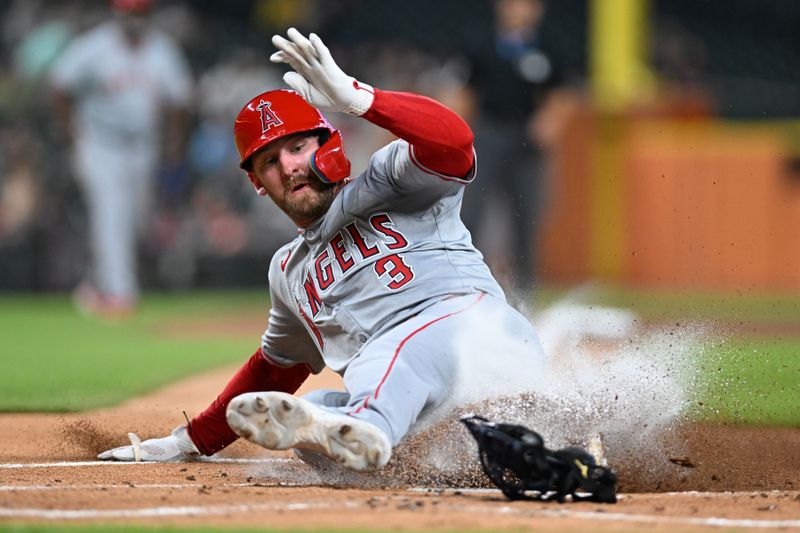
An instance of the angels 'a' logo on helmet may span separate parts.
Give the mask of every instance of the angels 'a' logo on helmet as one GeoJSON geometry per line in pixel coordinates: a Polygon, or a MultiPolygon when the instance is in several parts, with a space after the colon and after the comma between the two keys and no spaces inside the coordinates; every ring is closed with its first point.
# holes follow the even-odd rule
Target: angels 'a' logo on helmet
{"type": "Polygon", "coordinates": [[[256,108],[260,111],[260,116],[262,127],[262,133],[268,131],[270,128],[282,125],[283,121],[271,109],[271,102],[260,100],[256,108]]]}

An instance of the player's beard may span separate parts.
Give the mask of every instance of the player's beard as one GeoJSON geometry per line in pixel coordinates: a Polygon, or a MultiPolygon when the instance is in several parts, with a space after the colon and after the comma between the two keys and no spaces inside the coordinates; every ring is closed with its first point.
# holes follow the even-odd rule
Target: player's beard
{"type": "Polygon", "coordinates": [[[272,197],[273,201],[294,221],[303,220],[312,221],[321,217],[328,211],[335,195],[336,184],[325,184],[312,177],[306,188],[299,193],[292,193],[294,183],[290,181],[284,189],[282,197],[278,198],[272,197]]]}

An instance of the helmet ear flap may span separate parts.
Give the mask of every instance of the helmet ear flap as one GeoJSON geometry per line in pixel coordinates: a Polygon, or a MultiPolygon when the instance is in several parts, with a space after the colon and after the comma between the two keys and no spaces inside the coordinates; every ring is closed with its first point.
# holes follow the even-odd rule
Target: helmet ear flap
{"type": "Polygon", "coordinates": [[[351,171],[351,165],[344,152],[341,131],[335,130],[327,141],[322,144],[310,157],[310,168],[319,179],[325,183],[335,183],[343,180],[349,176],[351,171]]]}

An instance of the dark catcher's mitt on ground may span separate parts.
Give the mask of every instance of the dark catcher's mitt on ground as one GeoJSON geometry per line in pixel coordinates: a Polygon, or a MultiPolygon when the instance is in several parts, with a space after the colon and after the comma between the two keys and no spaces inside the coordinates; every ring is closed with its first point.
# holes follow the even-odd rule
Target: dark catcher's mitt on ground
{"type": "Polygon", "coordinates": [[[554,451],[546,448],[542,437],[534,431],[519,425],[493,423],[480,416],[470,415],[461,418],[478,443],[480,461],[484,471],[493,483],[510,499],[530,499],[546,501],[553,500],[563,503],[569,494],[574,501],[590,501],[604,503],[616,503],[615,487],[618,477],[610,469],[597,465],[593,456],[581,448],[569,447],[554,451]],[[529,496],[528,491],[536,493],[529,496]]]}

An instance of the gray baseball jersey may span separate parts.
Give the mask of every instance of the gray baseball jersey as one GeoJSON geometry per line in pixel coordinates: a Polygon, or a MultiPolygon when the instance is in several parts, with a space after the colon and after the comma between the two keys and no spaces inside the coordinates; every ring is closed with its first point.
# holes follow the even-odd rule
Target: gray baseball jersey
{"type": "Polygon", "coordinates": [[[465,180],[444,176],[425,168],[415,159],[412,148],[406,141],[396,140],[375,153],[364,173],[342,187],[325,216],[301,231],[300,235],[277,252],[270,265],[269,280],[272,305],[268,326],[262,338],[262,347],[266,357],[282,367],[306,362],[315,374],[327,366],[339,373],[376,337],[447,297],[478,292],[504,298],[502,291],[492,276],[479,251],[472,245],[469,233],[459,217],[464,187],[474,176],[475,167],[465,180]]]}

